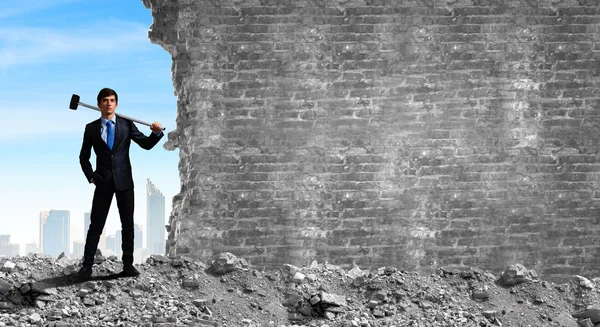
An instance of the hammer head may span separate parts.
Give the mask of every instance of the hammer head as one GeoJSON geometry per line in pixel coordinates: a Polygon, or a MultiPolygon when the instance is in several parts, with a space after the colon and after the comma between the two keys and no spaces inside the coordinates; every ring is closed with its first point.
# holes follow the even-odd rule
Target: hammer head
{"type": "Polygon", "coordinates": [[[73,94],[70,103],[69,108],[73,110],[76,110],[78,106],[80,98],[80,96],[75,94],[73,94]]]}

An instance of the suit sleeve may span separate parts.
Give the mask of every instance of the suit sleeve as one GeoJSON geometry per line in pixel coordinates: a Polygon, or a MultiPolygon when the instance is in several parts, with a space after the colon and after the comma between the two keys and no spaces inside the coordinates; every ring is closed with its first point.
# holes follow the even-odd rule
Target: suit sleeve
{"type": "Polygon", "coordinates": [[[82,170],[88,181],[91,182],[93,175],[93,171],[92,166],[90,161],[92,145],[91,137],[89,132],[89,128],[86,126],[84,133],[82,145],[80,152],[79,159],[82,170]]]}
{"type": "Polygon", "coordinates": [[[130,136],[132,140],[136,143],[142,148],[148,150],[152,149],[159,141],[164,135],[162,132],[158,135],[151,133],[149,137],[140,132],[133,122],[130,121],[130,136]]]}

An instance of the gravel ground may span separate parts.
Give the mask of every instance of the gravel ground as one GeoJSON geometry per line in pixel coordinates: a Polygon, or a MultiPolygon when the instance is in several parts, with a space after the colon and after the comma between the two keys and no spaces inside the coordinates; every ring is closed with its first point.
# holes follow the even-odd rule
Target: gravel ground
{"type": "Polygon", "coordinates": [[[77,283],[73,275],[78,269],[80,262],[66,257],[52,258],[43,254],[0,259],[0,326],[277,326],[343,327],[408,326],[595,326],[600,322],[600,311],[593,308],[600,303],[600,285],[596,286],[598,280],[576,276],[561,285],[539,279],[535,272],[520,265],[511,266],[500,276],[471,267],[449,269],[441,267],[434,274],[424,275],[391,267],[383,267],[369,271],[356,268],[346,270],[338,266],[314,262],[309,267],[282,266],[279,270],[259,271],[248,267],[245,260],[223,252],[208,265],[188,257],[169,258],[156,255],[136,267],[142,274],[137,277],[120,277],[122,263],[115,257],[106,258],[98,253],[92,280],[77,283]]]}

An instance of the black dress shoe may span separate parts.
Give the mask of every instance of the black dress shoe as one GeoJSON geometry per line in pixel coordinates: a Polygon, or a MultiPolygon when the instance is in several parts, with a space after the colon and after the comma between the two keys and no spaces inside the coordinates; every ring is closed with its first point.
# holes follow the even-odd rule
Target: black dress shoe
{"type": "Polygon", "coordinates": [[[122,276],[131,277],[139,276],[140,274],[138,270],[132,265],[126,265],[123,267],[123,271],[121,273],[122,276]]]}
{"type": "Polygon", "coordinates": [[[92,267],[89,267],[85,266],[81,268],[76,275],[77,280],[83,281],[81,280],[87,280],[91,278],[92,274],[92,267]]]}

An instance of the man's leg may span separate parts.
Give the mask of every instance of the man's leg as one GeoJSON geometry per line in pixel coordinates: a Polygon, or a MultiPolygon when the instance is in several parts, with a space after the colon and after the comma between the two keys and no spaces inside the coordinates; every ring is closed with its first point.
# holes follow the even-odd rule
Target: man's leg
{"type": "Polygon", "coordinates": [[[82,266],[87,267],[91,267],[94,262],[94,258],[102,231],[103,231],[114,193],[114,189],[103,189],[96,187],[94,194],[90,216],[90,224],[86,239],[84,254],[84,260],[82,266]]]}
{"type": "Polygon", "coordinates": [[[134,254],[134,190],[132,189],[116,192],[116,197],[122,228],[122,260],[124,266],[132,265],[134,260],[133,252],[134,254]]]}

